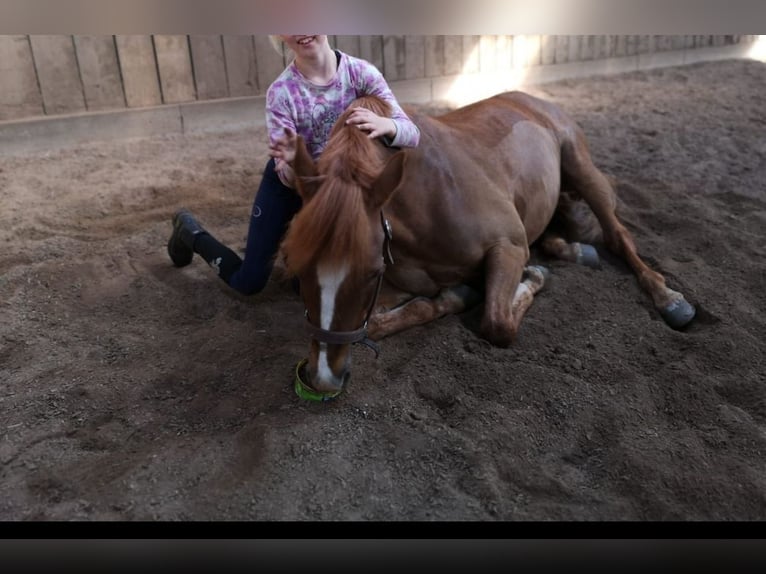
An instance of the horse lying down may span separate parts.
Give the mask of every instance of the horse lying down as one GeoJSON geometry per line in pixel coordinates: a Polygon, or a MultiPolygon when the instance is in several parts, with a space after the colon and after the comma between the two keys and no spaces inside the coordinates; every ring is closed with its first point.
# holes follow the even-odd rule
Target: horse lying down
{"type": "MultiPolygon", "coordinates": [[[[352,343],[373,341],[485,301],[479,334],[493,344],[504,348],[513,342],[524,315],[549,275],[544,267],[528,265],[531,244],[536,241],[547,255],[592,266],[598,265],[598,253],[590,243],[596,230],[607,248],[625,260],[669,327],[681,329],[695,317],[695,310],[682,294],[667,287],[664,277],[647,266],[639,257],[631,235],[615,215],[616,195],[607,178],[593,165],[582,129],[557,106],[521,92],[503,93],[434,118],[408,110],[422,134],[418,148],[392,149],[345,122],[348,110],[337,120],[323,155],[314,163],[301,138],[286,130],[285,139],[295,157],[292,162],[304,206],[294,218],[281,247],[288,271],[298,276],[311,338],[309,354],[297,376],[321,398],[340,394],[350,375],[352,343]],[[584,204],[589,218],[580,217],[584,204]]],[[[369,96],[358,99],[349,107],[366,106],[382,116],[390,113],[386,102],[369,96]]]]}

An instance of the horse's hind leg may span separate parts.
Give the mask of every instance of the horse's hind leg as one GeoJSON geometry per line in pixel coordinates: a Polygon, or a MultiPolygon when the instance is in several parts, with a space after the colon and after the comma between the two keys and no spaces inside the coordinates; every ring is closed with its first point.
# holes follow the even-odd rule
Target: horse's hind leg
{"type": "Polygon", "coordinates": [[[640,285],[651,297],[655,307],[669,326],[678,329],[688,324],[695,315],[695,308],[686,301],[682,294],[667,287],[664,277],[647,266],[639,257],[632,236],[615,215],[616,195],[607,178],[596,168],[591,159],[584,136],[578,128],[574,139],[566,141],[562,147],[562,173],[570,186],[574,188],[587,203],[594,213],[601,226],[605,245],[613,252],[624,259],[636,275],[640,285]]]}
{"type": "Polygon", "coordinates": [[[546,232],[543,236],[540,242],[540,246],[547,255],[563,260],[595,268],[599,267],[600,263],[599,257],[597,251],[592,245],[578,242],[567,242],[560,236],[552,232],[546,232]]]}
{"type": "Polygon", "coordinates": [[[592,211],[575,191],[562,189],[560,193],[558,203],[552,220],[538,243],[543,252],[552,257],[574,263],[596,268],[600,265],[599,256],[593,244],[601,239],[602,233],[601,228],[592,211]]]}

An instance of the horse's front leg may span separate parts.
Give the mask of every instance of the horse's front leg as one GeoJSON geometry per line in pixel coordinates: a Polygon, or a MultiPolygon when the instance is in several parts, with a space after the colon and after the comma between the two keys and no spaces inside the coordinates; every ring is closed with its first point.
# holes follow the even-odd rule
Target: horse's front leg
{"type": "Polygon", "coordinates": [[[496,346],[507,347],[515,340],[521,320],[533,301],[534,295],[543,287],[548,274],[545,268],[537,266],[525,267],[529,252],[526,246],[519,246],[506,241],[496,244],[486,255],[486,297],[484,313],[480,329],[483,337],[496,346]],[[526,269],[527,276],[522,282],[522,277],[526,269]]]}
{"type": "Polygon", "coordinates": [[[481,293],[465,285],[460,285],[443,289],[436,297],[432,298],[420,296],[413,297],[409,294],[402,292],[388,294],[390,300],[404,302],[393,308],[378,308],[370,319],[368,326],[368,335],[371,340],[378,340],[415,326],[421,325],[450,314],[457,314],[481,301],[481,293]]]}

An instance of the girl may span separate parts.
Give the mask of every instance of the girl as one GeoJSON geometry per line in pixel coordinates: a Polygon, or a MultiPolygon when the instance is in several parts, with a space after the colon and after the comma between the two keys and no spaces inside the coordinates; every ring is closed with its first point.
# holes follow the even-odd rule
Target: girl
{"type": "Polygon", "coordinates": [[[375,95],[390,103],[393,111],[391,118],[382,117],[365,108],[356,108],[347,122],[370,134],[369,138],[381,138],[385,144],[394,147],[416,147],[421,133],[401,108],[381,73],[371,63],[330,48],[327,35],[269,36],[273,44],[281,51],[286,47],[294,53],[294,59],[266,91],[266,123],[270,141],[270,156],[252,208],[244,259],[218,241],[198,223],[191,213],[183,209],[177,212],[172,219],[173,229],[167,248],[174,265],[181,267],[191,263],[194,253],[199,254],[229,286],[246,295],[258,293],[264,288],[273,268],[274,257],[290,220],[301,207],[301,200],[294,188],[294,175],[288,162],[283,159],[285,128],[302,136],[312,157],[317,160],[327,143],[331,129],[339,116],[354,99],[363,95],[375,95]]]}

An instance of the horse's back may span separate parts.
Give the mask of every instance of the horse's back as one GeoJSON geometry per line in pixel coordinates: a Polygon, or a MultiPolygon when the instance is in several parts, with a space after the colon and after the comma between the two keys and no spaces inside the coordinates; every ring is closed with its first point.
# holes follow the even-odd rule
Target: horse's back
{"type": "Polygon", "coordinates": [[[418,148],[406,151],[417,163],[417,172],[431,181],[438,181],[441,170],[447,162],[451,168],[447,176],[456,179],[458,184],[471,185],[489,179],[510,192],[510,180],[528,177],[534,178],[539,173],[552,171],[559,172],[560,146],[574,122],[555,105],[520,91],[513,91],[499,94],[438,116],[416,115],[412,118],[421,129],[421,142],[418,148]]]}
{"type": "Polygon", "coordinates": [[[557,105],[522,91],[509,91],[475,102],[440,115],[432,116],[413,112],[414,120],[423,132],[442,143],[456,139],[476,145],[492,148],[501,140],[508,135],[515,125],[521,122],[531,122],[549,131],[560,139],[565,139],[577,128],[573,119],[557,105]]]}

